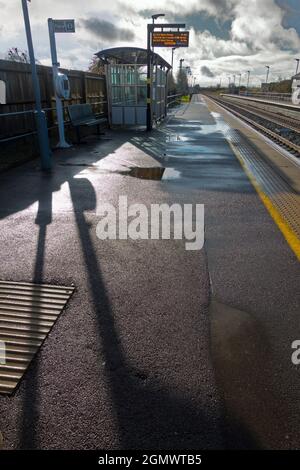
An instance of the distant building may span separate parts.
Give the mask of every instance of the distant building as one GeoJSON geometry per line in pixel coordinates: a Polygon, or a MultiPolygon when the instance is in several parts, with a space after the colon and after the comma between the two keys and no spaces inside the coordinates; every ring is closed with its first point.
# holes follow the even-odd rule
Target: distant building
{"type": "Polygon", "coordinates": [[[263,82],[261,85],[261,89],[263,92],[282,93],[291,93],[291,88],[292,80],[290,79],[285,79],[283,80],[275,81],[267,83],[263,82]]]}

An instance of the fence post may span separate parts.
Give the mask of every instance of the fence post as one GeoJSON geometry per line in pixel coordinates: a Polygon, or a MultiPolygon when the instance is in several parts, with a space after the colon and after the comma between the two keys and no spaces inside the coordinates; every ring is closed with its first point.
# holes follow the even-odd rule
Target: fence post
{"type": "Polygon", "coordinates": [[[82,72],[81,77],[81,83],[82,91],[81,96],[82,94],[83,103],[86,103],[87,101],[87,88],[85,72],[82,72]]]}

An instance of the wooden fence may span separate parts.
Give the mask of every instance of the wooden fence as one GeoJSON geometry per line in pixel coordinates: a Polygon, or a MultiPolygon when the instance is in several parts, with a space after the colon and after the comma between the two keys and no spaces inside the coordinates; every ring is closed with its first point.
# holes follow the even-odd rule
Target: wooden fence
{"type": "MultiPolygon", "coordinates": [[[[24,137],[36,131],[36,127],[32,111],[34,108],[34,95],[32,82],[30,65],[11,61],[0,60],[0,79],[6,83],[6,104],[0,104],[0,143],[24,137]]],[[[65,73],[69,76],[71,91],[71,96],[70,100],[64,102],[64,108],[69,104],[82,103],[91,103],[96,114],[107,115],[107,101],[105,77],[94,73],[72,70],[61,69],[61,73],[65,73]]],[[[55,130],[56,126],[55,102],[52,75],[52,68],[39,65],[37,66],[41,92],[42,106],[46,113],[49,130],[55,130]]],[[[68,120],[67,114],[65,109],[65,119],[68,120]]]]}

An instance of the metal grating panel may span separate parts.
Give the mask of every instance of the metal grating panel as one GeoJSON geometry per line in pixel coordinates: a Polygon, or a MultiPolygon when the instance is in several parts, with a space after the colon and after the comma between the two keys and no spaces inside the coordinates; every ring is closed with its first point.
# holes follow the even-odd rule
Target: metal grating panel
{"type": "Polygon", "coordinates": [[[0,281],[0,393],[7,394],[12,394],[29,365],[32,359],[42,344],[74,291],[74,287],[64,287],[52,285],[27,283],[23,282],[0,281]]]}

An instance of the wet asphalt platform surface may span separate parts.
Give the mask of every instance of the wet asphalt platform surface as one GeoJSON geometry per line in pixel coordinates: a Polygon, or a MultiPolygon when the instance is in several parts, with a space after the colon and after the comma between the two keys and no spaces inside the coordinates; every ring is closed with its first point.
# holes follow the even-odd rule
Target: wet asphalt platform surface
{"type": "Polygon", "coordinates": [[[0,398],[0,429],[4,435],[4,448],[81,449],[110,449],[299,448],[300,370],[291,363],[291,341],[300,339],[299,316],[299,264],[258,197],[224,137],[221,117],[210,113],[201,97],[196,96],[191,104],[182,106],[166,125],[147,136],[144,132],[108,133],[109,140],[92,140],[85,146],[56,154],[54,173],[50,176],[42,176],[34,162],[0,175],[0,278],[6,280],[43,282],[64,285],[75,285],[76,291],[66,309],[59,318],[14,395],[0,398]],[[127,195],[129,203],[197,203],[205,205],[205,245],[201,251],[185,251],[185,240],[99,240],[96,235],[97,209],[106,201],[117,206],[119,195],[127,195]],[[160,165],[166,168],[162,180],[149,180],[130,176],[131,168],[151,168],[160,165]]]}

